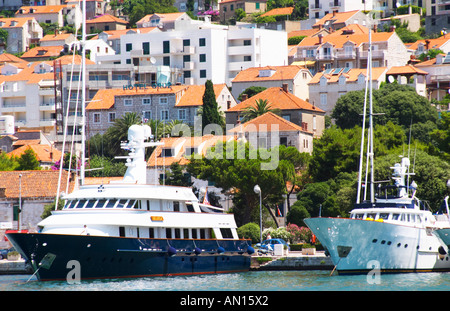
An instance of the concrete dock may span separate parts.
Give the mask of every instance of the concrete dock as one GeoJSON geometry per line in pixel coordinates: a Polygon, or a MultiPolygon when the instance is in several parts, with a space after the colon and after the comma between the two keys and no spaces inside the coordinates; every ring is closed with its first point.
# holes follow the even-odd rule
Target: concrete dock
{"type": "Polygon", "coordinates": [[[6,259],[2,259],[4,260],[0,260],[0,275],[13,274],[32,274],[32,270],[31,265],[27,264],[26,264],[25,260],[21,259],[13,261],[8,260],[6,259]]]}
{"type": "Polygon", "coordinates": [[[325,256],[323,251],[316,252],[314,255],[303,255],[302,252],[292,251],[286,255],[280,256],[268,256],[264,255],[260,256],[253,256],[250,270],[255,271],[263,271],[286,270],[332,270],[334,267],[330,257],[325,256]]]}

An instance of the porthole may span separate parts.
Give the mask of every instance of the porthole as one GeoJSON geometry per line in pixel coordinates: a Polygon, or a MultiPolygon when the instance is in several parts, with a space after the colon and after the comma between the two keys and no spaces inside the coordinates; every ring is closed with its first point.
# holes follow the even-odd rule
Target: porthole
{"type": "Polygon", "coordinates": [[[372,243],[375,243],[379,240],[375,239],[374,239],[373,238],[372,243]]]}
{"type": "Polygon", "coordinates": [[[391,245],[392,243],[393,242],[389,241],[388,240],[387,245],[391,245]]]}
{"type": "Polygon", "coordinates": [[[386,242],[387,241],[383,240],[382,239],[381,244],[385,244],[386,242]]]}
{"type": "Polygon", "coordinates": [[[401,243],[399,243],[398,242],[397,247],[400,247],[401,245],[401,243]]]}
{"type": "Polygon", "coordinates": [[[408,246],[408,244],[406,244],[405,243],[404,248],[407,248],[408,246]]]}

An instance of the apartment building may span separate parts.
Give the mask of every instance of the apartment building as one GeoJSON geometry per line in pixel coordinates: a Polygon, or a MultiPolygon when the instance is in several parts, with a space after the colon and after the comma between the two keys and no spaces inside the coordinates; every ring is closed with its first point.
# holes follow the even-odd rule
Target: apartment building
{"type": "MultiPolygon", "coordinates": [[[[33,44],[37,44],[43,35],[43,29],[35,19],[31,17],[16,17],[12,18],[0,18],[0,28],[8,32],[8,38],[6,44],[6,52],[11,53],[20,53],[25,51],[33,44]]],[[[4,44],[3,46],[3,51],[5,51],[4,44]]]]}
{"type": "MultiPolygon", "coordinates": [[[[335,69],[328,69],[315,75],[309,83],[309,87],[310,103],[315,106],[326,112],[326,114],[330,115],[339,97],[351,91],[357,91],[365,89],[367,70],[365,69],[353,68],[337,68],[335,69]]],[[[386,81],[386,73],[387,69],[384,67],[377,67],[372,69],[372,79],[371,83],[373,89],[379,89],[381,83],[386,81]]]]}
{"type": "Polygon", "coordinates": [[[0,83],[0,111],[2,115],[12,115],[15,119],[15,126],[24,129],[40,129],[46,134],[55,133],[56,118],[55,113],[56,108],[55,101],[53,62],[38,62],[36,63],[29,63],[25,66],[14,64],[7,64],[1,68],[0,83]]]}
{"type": "MultiPolygon", "coordinates": [[[[364,29],[364,26],[356,25],[350,25],[330,34],[326,36],[307,37],[298,44],[297,61],[314,61],[314,73],[328,69],[335,68],[366,68],[369,45],[369,36],[368,32],[358,32],[354,29],[364,29]]],[[[372,32],[372,53],[373,67],[383,67],[402,66],[406,64],[410,58],[410,56],[405,45],[395,32],[372,32]]]]}
{"type": "Polygon", "coordinates": [[[141,33],[128,33],[120,37],[120,54],[116,54],[114,58],[98,58],[98,62],[107,63],[133,64],[137,71],[148,66],[163,66],[182,71],[182,75],[177,78],[177,82],[188,85],[203,84],[209,79],[215,84],[225,83],[231,86],[231,81],[240,71],[251,67],[272,65],[274,66],[287,65],[287,34],[283,32],[261,29],[231,27],[215,25],[208,23],[201,23],[185,20],[184,26],[172,31],[141,33]]]}
{"type": "Polygon", "coordinates": [[[319,30],[324,28],[330,31],[335,31],[347,26],[352,25],[359,25],[366,26],[372,23],[371,17],[365,14],[361,10],[339,11],[333,10],[332,12],[328,13],[315,23],[312,27],[315,29],[319,30]]]}
{"type": "MultiPolygon", "coordinates": [[[[168,123],[173,120],[179,120],[190,126],[194,126],[196,121],[197,111],[203,104],[202,99],[205,89],[205,85],[173,85],[169,87],[140,87],[116,89],[100,89],[86,108],[88,120],[89,136],[99,133],[103,133],[113,124],[115,120],[122,117],[128,112],[134,112],[146,119],[153,119],[168,123]]],[[[229,108],[237,105],[225,83],[219,85],[214,85],[214,90],[219,109],[219,111],[225,112],[229,108]]]]}

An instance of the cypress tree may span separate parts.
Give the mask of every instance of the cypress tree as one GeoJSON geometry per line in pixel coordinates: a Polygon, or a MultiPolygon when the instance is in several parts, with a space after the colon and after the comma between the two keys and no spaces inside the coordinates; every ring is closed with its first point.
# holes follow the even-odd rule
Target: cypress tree
{"type": "Polygon", "coordinates": [[[214,91],[213,84],[211,80],[207,80],[205,84],[205,91],[202,99],[203,103],[202,124],[202,130],[204,130],[205,126],[209,124],[217,124],[221,126],[223,122],[218,110],[218,106],[215,95],[214,91]]]}

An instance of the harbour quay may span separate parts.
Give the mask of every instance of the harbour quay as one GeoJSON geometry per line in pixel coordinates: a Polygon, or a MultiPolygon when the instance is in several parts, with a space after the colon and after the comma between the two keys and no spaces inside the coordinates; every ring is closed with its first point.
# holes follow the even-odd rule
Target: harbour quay
{"type": "Polygon", "coordinates": [[[260,256],[256,255],[252,257],[250,270],[253,271],[296,270],[332,270],[334,267],[330,257],[325,255],[324,251],[318,251],[311,255],[303,255],[301,251],[290,251],[288,254],[280,256],[270,256],[262,255],[260,256]]]}
{"type": "Polygon", "coordinates": [[[2,259],[4,260],[0,260],[0,275],[17,274],[32,274],[32,269],[31,265],[27,263],[24,259],[12,260],[2,259]]]}

